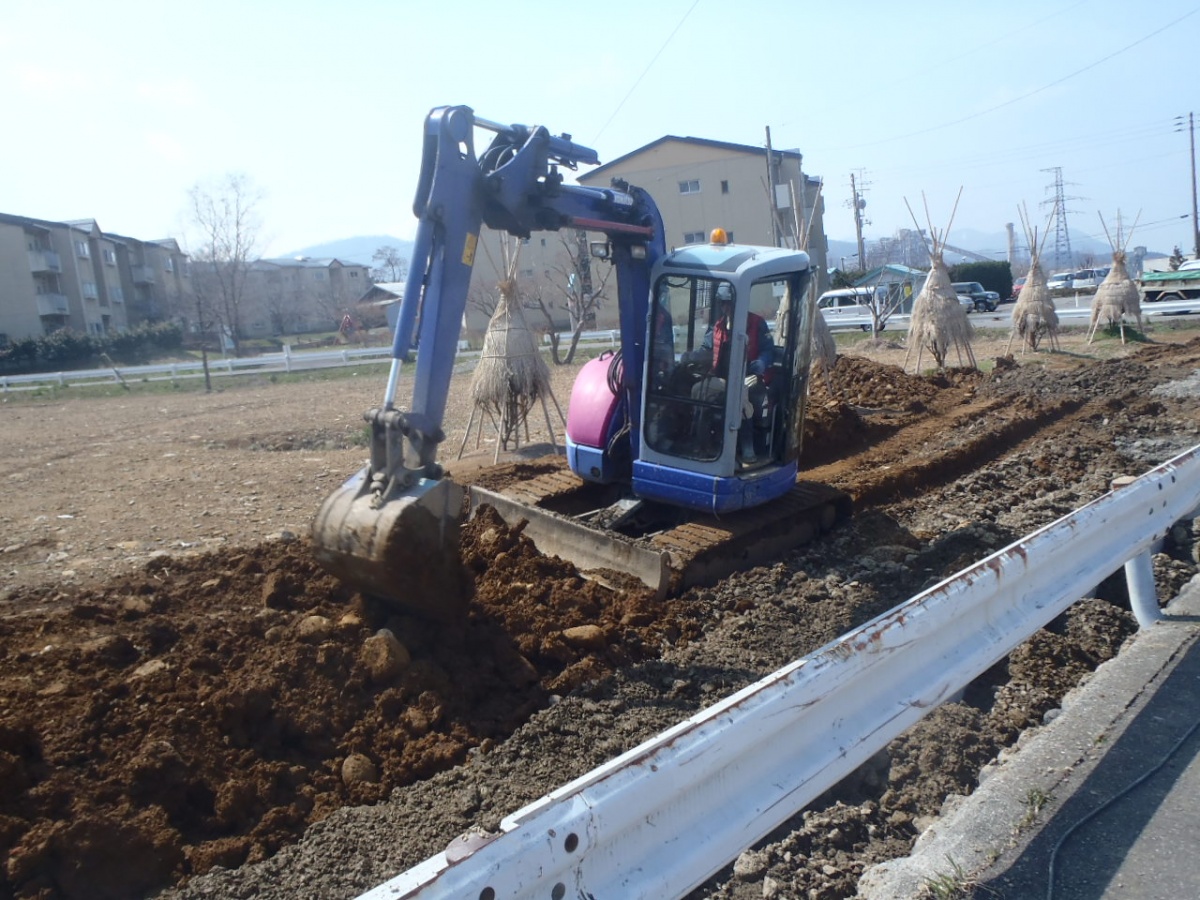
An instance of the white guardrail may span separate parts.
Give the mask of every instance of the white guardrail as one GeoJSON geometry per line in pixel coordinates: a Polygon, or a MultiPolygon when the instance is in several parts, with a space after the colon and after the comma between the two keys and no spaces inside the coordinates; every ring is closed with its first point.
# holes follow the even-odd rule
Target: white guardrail
{"type": "MultiPolygon", "coordinates": [[[[241,358],[210,358],[208,364],[210,375],[219,376],[257,374],[288,373],[312,369],[341,367],[367,363],[391,362],[392,351],[389,345],[378,347],[343,347],[329,350],[309,351],[294,351],[287,347],[281,352],[241,358]]],[[[18,375],[0,375],[0,393],[23,390],[33,390],[47,386],[61,387],[116,383],[120,381],[174,381],[203,377],[203,362],[196,361],[151,365],[129,366],[18,375]]],[[[620,342],[618,330],[583,332],[580,337],[579,346],[615,348],[620,342]]],[[[480,351],[470,350],[467,341],[460,341],[455,354],[462,360],[476,359],[480,351]]],[[[561,334],[561,347],[569,343],[571,334],[561,334]]]]}
{"type": "MultiPolygon", "coordinates": [[[[1078,294],[1073,296],[1055,298],[1056,311],[1061,321],[1079,325],[1079,320],[1090,322],[1092,294],[1078,294]]],[[[1195,312],[1200,314],[1200,301],[1194,300],[1143,302],[1140,307],[1143,318],[1155,316],[1182,315],[1195,312]]],[[[969,314],[970,320],[981,327],[990,327],[1006,328],[1011,326],[1012,303],[1006,303],[997,307],[995,311],[988,313],[973,312],[969,314]]],[[[847,328],[862,329],[871,327],[873,321],[869,315],[857,316],[841,316],[831,315],[826,317],[827,324],[833,329],[847,328]]],[[[888,317],[887,323],[894,331],[897,327],[908,328],[910,315],[897,313],[888,317]]]]}
{"type": "Polygon", "coordinates": [[[461,836],[443,852],[361,896],[360,900],[408,898],[654,898],[681,897],[854,770],[936,706],[952,696],[1124,564],[1138,623],[1146,627],[1161,617],[1154,593],[1151,554],[1176,521],[1191,517],[1200,505],[1200,447],[1196,447],[955,575],[875,619],[503,819],[497,834],[461,836]]]}
{"type": "MultiPolygon", "coordinates": [[[[346,366],[366,362],[388,362],[392,359],[390,347],[348,347],[324,351],[292,351],[286,347],[282,352],[242,358],[209,358],[208,365],[210,374],[217,376],[255,374],[286,373],[310,369],[346,366]]],[[[129,381],[173,381],[204,377],[203,362],[197,361],[135,366],[125,366],[22,375],[0,375],[0,392],[34,389],[48,385],[64,387],[116,382],[122,379],[129,381]]]]}
{"type": "MultiPolygon", "coordinates": [[[[208,363],[210,374],[217,376],[256,374],[288,373],[310,369],[350,366],[366,362],[391,362],[391,347],[348,347],[322,351],[294,351],[286,347],[282,352],[242,358],[211,358],[208,363]]],[[[33,390],[48,385],[60,387],[129,381],[173,381],[203,377],[203,363],[196,361],[152,365],[117,367],[17,375],[0,375],[0,393],[21,390],[33,390]]],[[[1183,314],[1200,309],[1200,301],[1172,301],[1142,305],[1143,316],[1183,314]]],[[[620,332],[616,330],[584,331],[580,337],[579,346],[616,348],[620,342],[620,332]]],[[[1058,316],[1065,319],[1090,317],[1090,297],[1058,300],[1058,316]]],[[[872,326],[871,317],[865,316],[828,319],[831,328],[872,326]]],[[[1002,306],[994,313],[976,314],[975,318],[1003,319],[1006,328],[1011,307],[1002,306]]],[[[469,351],[467,342],[461,341],[456,354],[463,359],[478,357],[478,351],[469,351]]],[[[908,327],[909,316],[897,314],[889,317],[887,325],[908,327]]],[[[559,334],[560,346],[566,346],[572,337],[569,333],[559,334]]],[[[551,341],[546,335],[544,342],[547,346],[551,341]]]]}

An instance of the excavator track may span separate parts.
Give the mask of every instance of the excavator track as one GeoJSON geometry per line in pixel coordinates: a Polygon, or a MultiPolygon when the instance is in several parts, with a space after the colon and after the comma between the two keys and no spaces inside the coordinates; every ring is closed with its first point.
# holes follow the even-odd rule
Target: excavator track
{"type": "Polygon", "coordinates": [[[610,489],[583,481],[568,469],[547,473],[494,491],[474,485],[469,488],[470,512],[485,504],[494,508],[511,528],[520,525],[542,553],[561,557],[573,563],[584,574],[602,579],[613,572],[638,579],[662,598],[691,587],[712,584],[731,573],[778,559],[781,554],[809,542],[850,517],[852,504],[848,494],[825,485],[799,481],[789,493],[771,503],[719,517],[693,513],[684,520],[636,537],[585,523],[596,509],[607,505],[614,499],[610,489]]]}

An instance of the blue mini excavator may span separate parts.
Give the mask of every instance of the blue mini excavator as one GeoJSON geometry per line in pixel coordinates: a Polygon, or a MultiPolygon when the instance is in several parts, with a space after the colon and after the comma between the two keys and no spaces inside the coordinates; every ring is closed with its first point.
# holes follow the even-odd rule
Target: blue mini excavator
{"type": "Polygon", "coordinates": [[[423,157],[414,210],[420,222],[394,335],[391,367],[382,405],[365,413],[371,432],[370,462],[324,501],[311,527],[317,557],[328,570],[359,589],[418,613],[445,618],[460,614],[470,591],[459,557],[459,528],[467,512],[487,503],[514,525],[518,520],[542,551],[573,560],[581,568],[631,573],[661,594],[708,581],[804,542],[849,514],[849,498],[833,489],[796,481],[809,373],[813,309],[809,258],[803,251],[735,244],[716,228],[710,242],[667,251],[659,209],[646,191],[619,181],[605,189],[566,184],[560,170],[598,164],[597,153],[541,126],[503,125],[480,119],[466,106],[435,108],[426,119],[423,157]],[[445,410],[481,225],[523,238],[535,231],[574,229],[594,236],[590,254],[613,264],[619,310],[620,350],[590,361],[581,368],[569,402],[566,444],[571,483],[565,492],[560,472],[552,487],[496,492],[471,487],[470,502],[437,462],[445,410]],[[401,364],[415,354],[411,403],[406,410],[395,406],[401,364]],[[494,133],[482,156],[473,151],[476,128],[494,133]]]}

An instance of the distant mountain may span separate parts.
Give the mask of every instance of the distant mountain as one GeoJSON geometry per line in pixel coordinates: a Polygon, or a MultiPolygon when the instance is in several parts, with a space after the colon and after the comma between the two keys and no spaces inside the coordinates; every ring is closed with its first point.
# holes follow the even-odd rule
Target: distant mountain
{"type": "Polygon", "coordinates": [[[342,239],[306,247],[281,255],[285,257],[336,258],[344,262],[350,262],[372,267],[376,265],[372,258],[376,250],[383,246],[393,246],[398,248],[402,257],[410,259],[414,242],[387,235],[369,235],[342,239]]]}

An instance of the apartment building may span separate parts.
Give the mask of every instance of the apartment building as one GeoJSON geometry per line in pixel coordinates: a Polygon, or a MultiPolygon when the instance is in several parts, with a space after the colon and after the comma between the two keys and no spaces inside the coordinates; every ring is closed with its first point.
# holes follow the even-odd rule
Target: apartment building
{"type": "Polygon", "coordinates": [[[585,173],[577,178],[582,185],[607,188],[615,177],[644,189],[653,197],[663,218],[668,248],[706,241],[713,227],[722,227],[735,243],[796,247],[797,220],[806,228],[811,221],[812,235],[808,249],[816,267],[825,268],[826,243],[823,225],[823,206],[818,197],[819,180],[802,172],[802,154],[797,150],[771,150],[769,166],[767,148],[699,138],[668,135],[585,173]]]}
{"type": "Polygon", "coordinates": [[[0,213],[0,343],[41,336],[66,328],[81,333],[97,335],[120,332],[145,321],[159,321],[172,317],[187,295],[187,259],[173,239],[147,242],[104,232],[94,220],[60,222],[0,213]]]}
{"type": "Polygon", "coordinates": [[[257,259],[248,268],[245,284],[246,311],[241,324],[246,337],[260,337],[337,329],[341,319],[371,289],[370,267],[333,258],[298,258],[257,259]]]}
{"type": "MultiPolygon", "coordinates": [[[[769,163],[767,148],[699,138],[668,135],[577,176],[579,184],[607,188],[615,177],[648,191],[661,212],[668,249],[708,240],[712,228],[721,227],[737,243],[796,247],[798,226],[811,232],[807,249],[815,269],[814,290],[820,293],[828,288],[827,243],[824,229],[820,179],[802,172],[802,154],[796,150],[771,150],[769,163]]],[[[560,284],[574,269],[564,247],[564,238],[571,240],[571,234],[536,233],[522,243],[518,266],[518,280],[526,297],[535,292],[561,304],[564,285],[560,284]]],[[[487,260],[499,261],[500,235],[484,230],[472,283],[475,296],[485,296],[489,285],[497,281],[496,267],[487,260]]],[[[595,327],[610,328],[618,324],[614,284],[607,289],[613,298],[597,310],[595,327]]],[[[486,328],[486,317],[477,303],[469,304],[465,324],[469,335],[486,328]]],[[[596,279],[602,278],[606,263],[597,263],[596,279]]],[[[531,327],[542,323],[529,319],[531,327]]]]}

